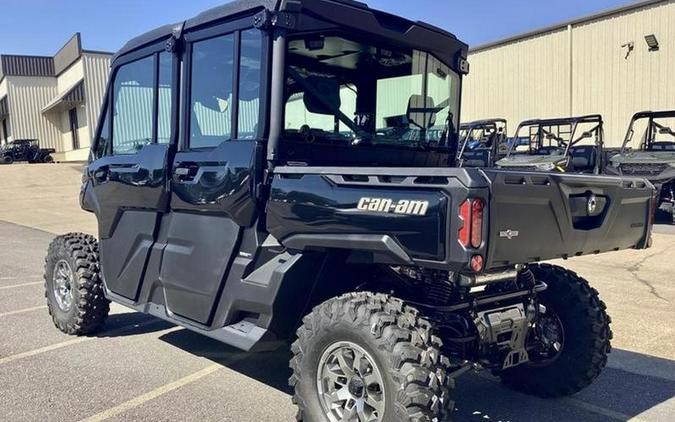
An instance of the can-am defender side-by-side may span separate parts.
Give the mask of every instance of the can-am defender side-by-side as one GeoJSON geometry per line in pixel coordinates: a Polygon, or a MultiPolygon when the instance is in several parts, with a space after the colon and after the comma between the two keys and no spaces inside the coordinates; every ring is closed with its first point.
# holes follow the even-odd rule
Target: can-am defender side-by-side
{"type": "Polygon", "coordinates": [[[301,421],[439,421],[449,419],[456,376],[471,368],[489,368],[511,388],[548,398],[575,393],[590,384],[605,366],[612,336],[604,303],[588,282],[569,270],[539,261],[648,246],[651,233],[650,209],[655,189],[644,179],[467,168],[456,168],[462,75],[467,72],[467,46],[445,31],[380,12],[354,1],[319,0],[281,1],[247,0],[224,5],[175,26],[162,27],[129,42],[114,58],[109,86],[81,193],[81,206],[97,216],[99,240],[81,233],[56,237],[46,259],[46,293],[53,322],[64,332],[81,335],[98,329],[106,318],[109,300],[172,322],[246,351],[269,350],[292,341],[291,384],[301,421]]]}
{"type": "Polygon", "coordinates": [[[460,124],[459,145],[457,167],[493,167],[495,162],[504,156],[508,151],[508,146],[506,142],[507,130],[507,121],[504,119],[487,119],[460,124]]]}
{"type": "Polygon", "coordinates": [[[602,118],[599,114],[567,118],[529,120],[521,122],[512,141],[509,145],[507,156],[497,162],[497,167],[508,169],[521,170],[564,172],[594,174],[602,174],[604,166],[603,138],[604,134],[602,118]],[[529,142],[521,142],[525,138],[529,142]]]}
{"type": "Polygon", "coordinates": [[[51,154],[55,153],[55,149],[51,148],[39,148],[39,140],[29,139],[22,139],[16,140],[0,147],[0,164],[11,164],[20,161],[25,161],[29,163],[52,163],[54,160],[51,154]]]}
{"type": "Polygon", "coordinates": [[[648,111],[637,113],[631,119],[620,153],[611,157],[609,165],[606,170],[607,174],[644,177],[654,184],[659,192],[658,206],[666,211],[670,212],[675,223],[675,110],[654,112],[648,111]],[[635,145],[635,131],[642,131],[642,136],[638,139],[639,144],[635,145]]]}

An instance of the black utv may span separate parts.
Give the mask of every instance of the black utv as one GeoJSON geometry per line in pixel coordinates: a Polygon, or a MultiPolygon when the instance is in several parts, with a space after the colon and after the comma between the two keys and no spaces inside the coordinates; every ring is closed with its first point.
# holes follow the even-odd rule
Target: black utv
{"type": "Polygon", "coordinates": [[[508,151],[507,138],[507,121],[504,119],[485,119],[461,124],[459,134],[459,150],[457,156],[458,162],[457,167],[493,167],[496,161],[505,156],[508,151]]]}
{"type": "Polygon", "coordinates": [[[655,112],[648,111],[636,113],[632,118],[625,138],[620,153],[611,157],[609,165],[606,170],[607,174],[620,175],[639,176],[647,179],[656,186],[659,192],[658,206],[671,213],[674,223],[675,221],[675,110],[655,112]],[[640,131],[642,135],[638,144],[634,146],[634,136],[636,131],[640,131]]]}
{"type": "Polygon", "coordinates": [[[54,160],[51,154],[55,153],[55,149],[49,148],[39,148],[39,141],[34,139],[22,139],[20,140],[15,140],[3,146],[0,150],[0,164],[11,164],[15,162],[22,161],[33,163],[52,163],[54,160]]]}
{"type": "Polygon", "coordinates": [[[601,174],[605,168],[604,137],[603,121],[601,115],[588,115],[579,117],[529,120],[520,123],[509,146],[508,152],[505,157],[496,163],[497,167],[505,169],[596,174],[601,174]]]}
{"type": "Polygon", "coordinates": [[[161,318],[246,351],[270,350],[292,342],[291,381],[300,421],[447,421],[453,408],[455,377],[471,368],[489,368],[511,388],[548,398],[572,394],[591,384],[606,364],[612,335],[605,306],[588,282],[569,270],[537,261],[648,246],[651,232],[650,208],[655,189],[644,179],[494,170],[456,167],[462,75],[468,70],[466,45],[444,30],[370,9],[364,3],[342,0],[245,0],[215,8],[177,25],[162,27],[129,42],[113,59],[111,79],[81,192],[81,206],[97,216],[99,238],[75,233],[55,238],[46,257],[46,292],[53,321],[61,331],[81,335],[97,330],[107,317],[109,300],[161,318]]]}

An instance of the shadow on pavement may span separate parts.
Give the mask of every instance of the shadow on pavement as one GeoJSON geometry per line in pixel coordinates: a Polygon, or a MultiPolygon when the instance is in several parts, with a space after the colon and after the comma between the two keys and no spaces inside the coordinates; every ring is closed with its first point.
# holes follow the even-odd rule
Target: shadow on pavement
{"type": "Polygon", "coordinates": [[[176,325],[148,315],[138,312],[129,312],[109,315],[102,330],[90,335],[93,337],[103,338],[126,337],[161,331],[176,325]]]}
{"type": "MultiPolygon", "coordinates": [[[[674,410],[672,403],[657,408],[675,397],[675,361],[663,359],[622,350],[614,350],[610,357],[610,364],[592,386],[572,397],[556,399],[540,399],[515,392],[501,385],[497,379],[486,372],[466,375],[458,379],[455,395],[457,404],[454,420],[459,421],[538,421],[609,421],[624,420],[650,411],[649,419],[659,419],[668,420],[674,410]]],[[[287,365],[291,355],[288,345],[274,352],[256,353],[245,353],[214,340],[186,330],[180,330],[163,335],[160,339],[193,354],[207,358],[241,374],[257,380],[287,394],[292,394],[286,382],[291,373],[287,365]]]]}

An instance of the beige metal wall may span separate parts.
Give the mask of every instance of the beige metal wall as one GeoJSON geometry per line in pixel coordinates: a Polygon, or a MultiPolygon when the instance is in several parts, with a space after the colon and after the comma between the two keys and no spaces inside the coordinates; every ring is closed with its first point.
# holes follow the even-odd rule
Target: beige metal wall
{"type": "Polygon", "coordinates": [[[59,148],[61,143],[60,124],[58,120],[43,116],[41,111],[57,94],[56,80],[54,78],[36,77],[7,76],[10,119],[10,131],[12,139],[33,138],[39,138],[41,147],[48,148],[59,148]]]}
{"type": "Polygon", "coordinates": [[[580,23],[537,36],[514,41],[469,54],[472,73],[465,78],[462,115],[462,121],[504,116],[509,122],[509,133],[513,134],[518,122],[527,119],[598,113],[604,115],[607,146],[619,146],[632,113],[648,109],[675,109],[675,0],[591,21],[580,23]],[[658,52],[649,52],[644,37],[654,33],[661,44],[658,52]],[[620,46],[633,41],[635,48],[626,59],[626,49],[620,46]]]}
{"type": "Polygon", "coordinates": [[[86,102],[85,106],[86,120],[89,127],[89,135],[87,139],[81,138],[80,143],[83,148],[91,146],[91,139],[95,134],[102,103],[104,98],[111,64],[111,55],[84,52],[82,58],[84,67],[84,71],[86,95],[86,102]]]}

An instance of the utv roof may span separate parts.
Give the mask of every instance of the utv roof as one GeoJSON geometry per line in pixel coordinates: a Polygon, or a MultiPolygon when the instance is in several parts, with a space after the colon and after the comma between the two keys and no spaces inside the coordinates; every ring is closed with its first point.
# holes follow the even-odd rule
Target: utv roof
{"type": "Polygon", "coordinates": [[[119,50],[113,59],[149,44],[169,37],[175,30],[179,30],[183,26],[184,31],[213,23],[222,19],[250,14],[261,10],[275,11],[308,10],[324,19],[341,25],[350,26],[356,29],[375,30],[386,35],[401,34],[420,40],[426,40],[431,50],[442,49],[444,44],[450,41],[459,44],[465,59],[469,47],[460,41],[452,34],[444,30],[422,22],[415,22],[384,12],[369,8],[365,3],[352,0],[237,0],[205,11],[183,22],[162,26],[130,40],[119,50]]]}
{"type": "Polygon", "coordinates": [[[602,122],[602,116],[598,114],[594,114],[592,115],[588,115],[572,117],[561,118],[541,119],[534,119],[522,121],[519,126],[551,125],[556,125],[572,123],[602,122]]]}
{"type": "Polygon", "coordinates": [[[503,118],[495,118],[491,119],[484,119],[463,123],[460,126],[460,128],[467,128],[471,127],[480,126],[493,123],[507,123],[507,120],[503,118]]]}
{"type": "Polygon", "coordinates": [[[667,110],[663,111],[644,111],[636,113],[631,120],[635,120],[645,118],[668,118],[675,117],[675,110],[667,110]]]}

